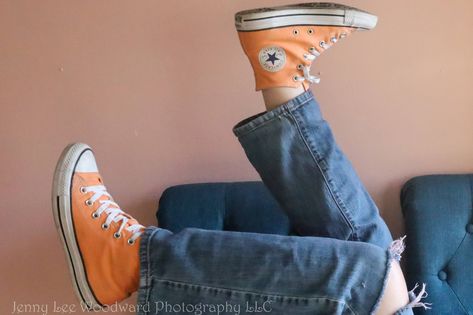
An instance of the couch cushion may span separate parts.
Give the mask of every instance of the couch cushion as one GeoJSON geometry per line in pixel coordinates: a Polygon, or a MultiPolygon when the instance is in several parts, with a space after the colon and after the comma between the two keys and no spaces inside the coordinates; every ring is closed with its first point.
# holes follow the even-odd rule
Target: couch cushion
{"type": "Polygon", "coordinates": [[[416,308],[416,314],[473,314],[473,205],[472,190],[473,175],[434,175],[417,177],[407,182],[402,190],[401,199],[403,212],[406,224],[406,237],[407,281],[411,287],[416,283],[426,283],[428,294],[426,301],[432,303],[432,310],[426,311],[416,308]]]}
{"type": "Polygon", "coordinates": [[[285,235],[291,234],[291,231],[288,218],[262,182],[239,182],[235,183],[211,183],[180,185],[167,188],[160,199],[157,217],[160,227],[176,232],[188,227],[216,230],[251,232],[285,235]]]}

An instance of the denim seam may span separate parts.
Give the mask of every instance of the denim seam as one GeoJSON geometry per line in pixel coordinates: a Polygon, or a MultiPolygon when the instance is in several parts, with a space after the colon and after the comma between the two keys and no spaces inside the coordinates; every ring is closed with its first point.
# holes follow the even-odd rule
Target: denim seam
{"type": "MultiPolygon", "coordinates": [[[[279,108],[282,111],[276,115],[274,111],[274,115],[272,117],[268,117],[264,119],[265,120],[258,123],[250,129],[243,132],[239,133],[238,137],[241,138],[253,132],[276,119],[280,119],[280,117],[285,115],[285,114],[291,110],[295,110],[309,102],[314,98],[312,97],[305,100],[301,103],[294,106],[288,106],[288,104],[281,105],[279,108]]],[[[249,121],[246,125],[240,126],[240,128],[246,126],[251,123],[260,118],[263,117],[269,113],[271,113],[271,111],[269,111],[260,116],[258,116],[253,120],[249,121]]]]}
{"type": "Polygon", "coordinates": [[[288,112],[289,111],[294,111],[298,109],[314,99],[312,96],[311,98],[310,98],[306,100],[301,103],[294,106],[286,106],[288,112]]]}
{"type": "Polygon", "coordinates": [[[184,281],[180,281],[170,280],[161,278],[151,277],[157,282],[166,282],[174,284],[185,285],[191,287],[195,287],[208,289],[212,289],[224,291],[228,291],[237,293],[257,295],[267,297],[273,297],[288,298],[306,300],[326,300],[340,304],[344,306],[349,309],[352,314],[357,314],[349,304],[349,303],[332,298],[324,296],[314,296],[310,297],[294,296],[286,295],[278,293],[273,294],[269,294],[264,292],[250,291],[239,289],[223,287],[210,286],[190,283],[184,281]]]}
{"type": "MultiPolygon", "coordinates": [[[[250,129],[240,134],[239,137],[243,137],[255,131],[260,128],[276,119],[278,119],[286,113],[283,112],[279,114],[278,114],[263,121],[259,123],[250,129]]],[[[262,117],[260,116],[256,118],[255,119],[262,117]]]]}
{"type": "MultiPolygon", "coordinates": [[[[350,239],[358,240],[355,230],[355,225],[352,221],[351,217],[338,194],[336,192],[334,187],[333,189],[331,184],[332,180],[328,177],[328,173],[325,168],[321,166],[318,160],[323,161],[315,148],[312,148],[308,142],[306,133],[301,129],[303,128],[300,123],[294,112],[287,110],[288,114],[292,117],[294,121],[300,136],[303,142],[308,150],[321,174],[333,200],[336,203],[337,207],[351,230],[350,239]]],[[[301,106],[297,106],[294,110],[300,107],[301,106]]]]}
{"type": "Polygon", "coordinates": [[[144,302],[143,305],[149,302],[149,298],[151,289],[151,283],[152,277],[150,274],[151,268],[150,249],[150,244],[152,239],[154,235],[159,230],[157,227],[156,229],[152,231],[150,235],[147,236],[146,243],[146,252],[141,255],[144,255],[146,260],[147,265],[146,268],[145,279],[146,289],[144,293],[144,301],[140,301],[140,302],[144,302]]]}
{"type": "Polygon", "coordinates": [[[309,150],[314,152],[316,156],[312,158],[317,158],[322,163],[316,162],[324,178],[328,184],[329,191],[330,191],[337,205],[337,206],[349,225],[352,233],[351,237],[353,240],[360,241],[357,233],[358,227],[354,221],[350,211],[348,209],[340,195],[336,187],[332,178],[329,173],[329,171],[326,167],[325,159],[321,158],[320,155],[308,137],[304,127],[299,123],[300,118],[299,120],[296,116],[294,112],[293,115],[309,150]]]}
{"type": "MultiPolygon", "coordinates": [[[[139,257],[140,259],[140,279],[137,303],[138,306],[145,304],[146,300],[147,290],[149,289],[149,285],[147,279],[147,275],[148,269],[145,263],[147,264],[147,254],[146,256],[147,246],[145,240],[147,240],[146,230],[140,243],[139,257]]],[[[138,313],[141,314],[142,312],[138,313]]]]}

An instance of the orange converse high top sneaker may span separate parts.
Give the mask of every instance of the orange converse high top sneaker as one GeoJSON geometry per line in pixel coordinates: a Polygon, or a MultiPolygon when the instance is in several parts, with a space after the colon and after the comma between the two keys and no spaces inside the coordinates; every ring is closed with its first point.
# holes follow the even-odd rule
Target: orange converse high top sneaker
{"type": "Polygon", "coordinates": [[[129,215],[123,212],[114,201],[103,185],[103,181],[98,171],[95,159],[90,147],[84,144],[77,143],[69,146],[64,150],[57,165],[54,177],[52,198],[55,223],[64,247],[76,294],[80,301],[90,309],[101,309],[104,305],[109,305],[124,299],[137,290],[139,282],[139,241],[144,227],[129,215]]]}
{"type": "Polygon", "coordinates": [[[338,41],[357,30],[366,30],[373,29],[377,22],[377,17],[361,10],[343,5],[331,3],[309,3],[303,4],[258,9],[239,12],[235,16],[235,23],[242,46],[249,59],[254,71],[256,82],[256,90],[278,87],[298,87],[302,84],[307,91],[309,83],[318,83],[320,79],[316,76],[310,74],[311,64],[319,55],[338,41]]]}

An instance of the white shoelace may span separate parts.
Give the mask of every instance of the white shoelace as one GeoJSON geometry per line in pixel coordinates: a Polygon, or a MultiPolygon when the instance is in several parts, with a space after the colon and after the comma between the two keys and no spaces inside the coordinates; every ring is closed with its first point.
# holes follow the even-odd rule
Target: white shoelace
{"type": "MultiPolygon", "coordinates": [[[[302,82],[307,80],[308,82],[317,84],[320,83],[320,77],[315,75],[310,74],[312,62],[321,55],[314,47],[309,48],[309,53],[305,53],[303,56],[304,60],[308,61],[310,63],[307,65],[300,64],[297,68],[303,72],[303,76],[294,76],[294,80],[298,82],[302,82]]],[[[338,41],[339,37],[341,39],[347,36],[346,34],[342,33],[338,38],[334,36],[330,38],[330,43],[334,44],[338,41]]],[[[332,46],[324,41],[319,42],[319,46],[325,50],[332,46]]]]}
{"type": "Polygon", "coordinates": [[[100,204],[99,208],[92,214],[93,218],[99,218],[104,211],[107,215],[107,218],[105,222],[102,226],[103,229],[108,229],[112,222],[121,222],[119,229],[114,234],[115,238],[121,238],[121,233],[124,229],[132,233],[132,237],[128,239],[128,244],[132,245],[136,240],[143,232],[144,226],[137,224],[133,224],[125,228],[125,227],[130,219],[126,215],[113,200],[111,196],[103,185],[97,185],[93,186],[87,186],[80,188],[83,193],[93,192],[93,196],[85,202],[89,205],[91,205],[95,202],[98,201],[100,204]],[[106,200],[98,200],[103,196],[110,198],[106,200]]]}
{"type": "Polygon", "coordinates": [[[303,56],[305,60],[310,62],[309,65],[305,65],[301,64],[298,67],[298,69],[303,71],[303,76],[296,76],[295,75],[294,80],[298,82],[302,82],[307,80],[308,82],[317,84],[320,83],[320,77],[318,76],[312,75],[310,74],[312,62],[321,54],[314,49],[316,48],[311,48],[310,50],[309,48],[309,53],[305,53],[303,56]]]}

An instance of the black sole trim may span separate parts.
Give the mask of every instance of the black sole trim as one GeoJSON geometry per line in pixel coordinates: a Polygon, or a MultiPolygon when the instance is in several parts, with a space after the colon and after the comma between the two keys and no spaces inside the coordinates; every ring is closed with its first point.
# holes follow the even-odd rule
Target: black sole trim
{"type": "Polygon", "coordinates": [[[330,16],[345,17],[345,15],[337,14],[324,14],[306,13],[302,13],[298,14],[290,14],[274,16],[258,18],[250,19],[243,19],[242,21],[243,23],[246,22],[254,21],[265,20],[276,18],[284,17],[297,16],[330,16]]]}
{"type": "Polygon", "coordinates": [[[289,27],[298,26],[319,26],[324,27],[322,26],[331,27],[342,27],[359,29],[366,30],[372,30],[369,28],[353,26],[334,25],[320,24],[292,24],[290,25],[282,26],[265,28],[261,29],[253,30],[236,30],[239,32],[255,32],[268,30],[272,29],[276,29],[289,27]]]}
{"type": "Polygon", "coordinates": [[[78,283],[76,271],[74,266],[72,257],[71,252],[69,248],[69,246],[66,240],[66,236],[64,230],[61,217],[60,198],[59,196],[56,196],[57,208],[57,213],[60,225],[61,231],[67,251],[71,266],[73,270],[74,278],[73,280],[75,281],[77,287],[82,300],[83,302],[87,301],[85,299],[78,283]]]}

